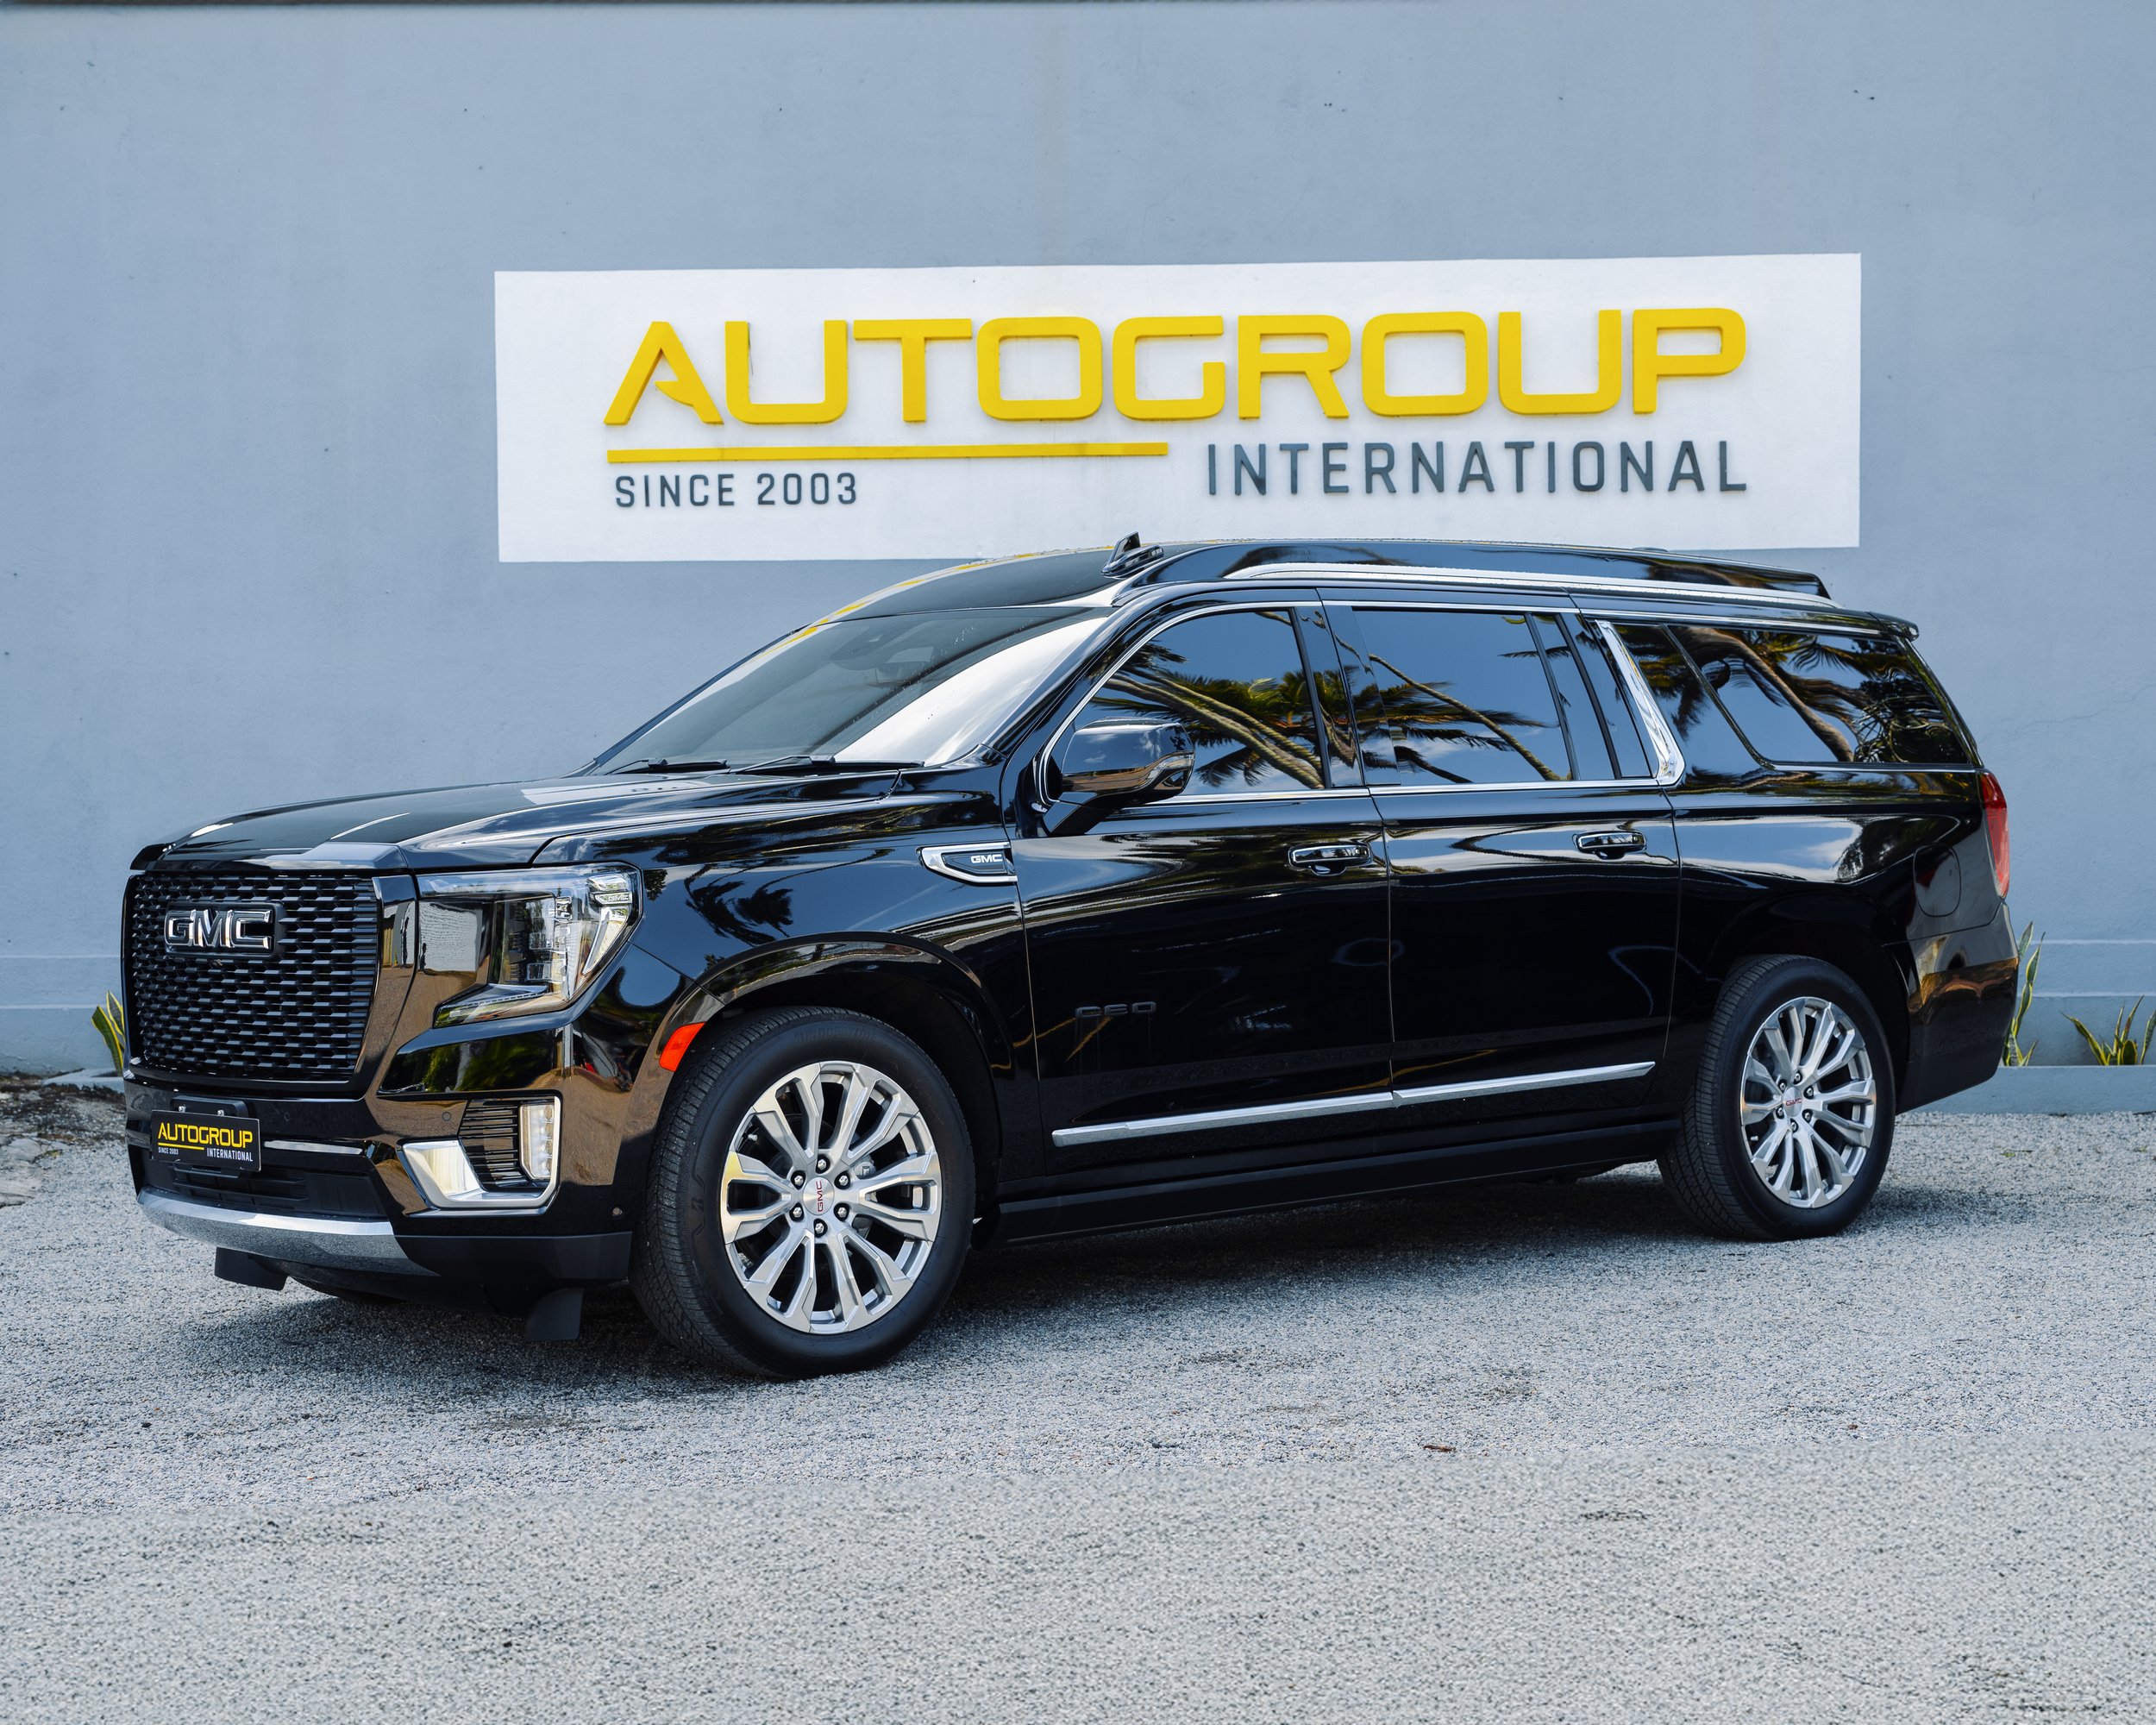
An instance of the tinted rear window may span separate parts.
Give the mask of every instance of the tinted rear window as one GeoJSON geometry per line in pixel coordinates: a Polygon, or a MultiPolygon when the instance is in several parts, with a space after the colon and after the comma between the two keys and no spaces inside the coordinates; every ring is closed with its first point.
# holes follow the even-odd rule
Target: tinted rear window
{"type": "Polygon", "coordinates": [[[1758,751],[1767,760],[1802,764],[1969,765],[1968,751],[1936,692],[1905,643],[1893,637],[1694,627],[1678,631],[1727,708],[1758,751]]]}

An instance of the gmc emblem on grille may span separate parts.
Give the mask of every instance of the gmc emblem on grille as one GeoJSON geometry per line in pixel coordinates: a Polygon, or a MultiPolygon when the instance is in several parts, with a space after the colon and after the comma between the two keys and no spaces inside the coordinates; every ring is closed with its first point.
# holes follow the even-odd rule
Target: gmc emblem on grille
{"type": "Polygon", "coordinates": [[[275,950],[276,906],[266,903],[213,905],[183,905],[172,907],[164,915],[164,942],[168,951],[195,950],[267,954],[275,950]]]}

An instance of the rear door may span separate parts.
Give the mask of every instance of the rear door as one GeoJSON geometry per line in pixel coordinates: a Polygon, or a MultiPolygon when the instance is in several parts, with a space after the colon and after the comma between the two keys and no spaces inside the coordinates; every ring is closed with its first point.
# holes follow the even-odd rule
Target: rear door
{"type": "Polygon", "coordinates": [[[1188,787],[1168,800],[1112,811],[1086,832],[1018,837],[1012,847],[1031,965],[1044,1119],[1055,1167],[1298,1146],[1349,1129],[1348,1116],[1387,1106],[1389,1047],[1385,878],[1381,825],[1343,736],[1325,743],[1306,641],[1322,678],[1339,675],[1331,647],[1308,609],[1277,602],[1213,608],[1165,624],[1137,643],[1063,728],[1107,719],[1174,721],[1189,727],[1198,758],[1188,787]]]}
{"type": "Polygon", "coordinates": [[[1505,608],[1506,600],[1420,602],[1369,596],[1328,606],[1350,662],[1367,775],[1380,810],[1393,881],[1391,989],[1395,1088],[1413,1104],[1403,1124],[1601,1112],[1639,1104],[1662,1057],[1670,1021],[1681,875],[1670,808],[1605,647],[1564,610],[1505,608]]]}

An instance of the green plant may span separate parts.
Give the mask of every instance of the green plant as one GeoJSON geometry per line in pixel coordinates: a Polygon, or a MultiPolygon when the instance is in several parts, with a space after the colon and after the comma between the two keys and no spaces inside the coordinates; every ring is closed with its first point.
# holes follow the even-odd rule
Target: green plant
{"type": "Polygon", "coordinates": [[[125,1067],[125,1034],[124,1009],[116,996],[108,992],[102,1005],[91,1013],[91,1022],[107,1047],[116,1073],[123,1071],[125,1067]]]}
{"type": "Polygon", "coordinates": [[[2024,1046],[2021,1039],[2024,1017],[2034,998],[2044,938],[2034,935],[2033,922],[2025,925],[2015,945],[2020,969],[2020,982],[2015,1011],[2009,1027],[2002,1063],[2017,1067],[2030,1065],[2038,1044],[2032,1042],[2024,1046]]]}
{"type": "Polygon", "coordinates": [[[2134,1032],[2134,1018],[2144,1001],[2138,998],[2134,1006],[2122,1011],[2107,1038],[2101,1039],[2077,1018],[2066,1015],[2089,1046],[2099,1064],[2106,1066],[2138,1066],[2147,1063],[2153,1039],[2156,1039],[2156,1008],[2152,1008],[2137,1039],[2134,1032]]]}

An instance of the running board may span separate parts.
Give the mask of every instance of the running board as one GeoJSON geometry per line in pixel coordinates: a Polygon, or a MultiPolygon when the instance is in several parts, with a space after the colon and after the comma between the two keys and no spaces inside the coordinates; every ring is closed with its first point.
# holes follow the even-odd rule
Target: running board
{"type": "Polygon", "coordinates": [[[1236,1108],[1201,1111],[1059,1129],[1051,1134],[1055,1146],[1064,1148],[1150,1136],[1281,1122],[1318,1117],[1387,1110],[1433,1102],[1614,1082],[1646,1076],[1658,1063],[1645,1062],[1549,1072],[1506,1078],[1465,1082],[1236,1108]]]}

